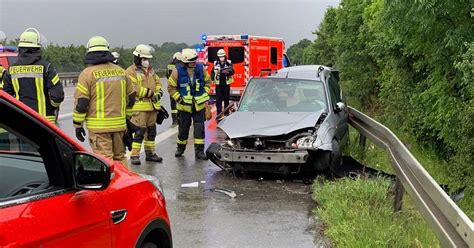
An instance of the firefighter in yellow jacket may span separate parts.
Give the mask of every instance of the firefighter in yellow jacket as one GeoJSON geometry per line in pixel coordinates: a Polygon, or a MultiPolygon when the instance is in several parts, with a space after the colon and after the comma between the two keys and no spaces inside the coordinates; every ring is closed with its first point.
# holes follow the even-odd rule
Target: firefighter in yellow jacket
{"type": "Polygon", "coordinates": [[[133,114],[131,120],[134,129],[134,135],[130,157],[132,165],[141,165],[139,155],[144,140],[145,157],[145,161],[162,162],[162,157],[159,157],[155,152],[156,122],[158,111],[161,107],[161,98],[163,94],[162,87],[158,77],[150,64],[150,60],[152,57],[152,47],[146,45],[140,44],[135,49],[133,53],[134,57],[134,64],[127,68],[126,72],[128,77],[132,82],[137,93],[136,98],[136,102],[133,108],[133,114]]]}
{"type": "Polygon", "coordinates": [[[19,44],[19,51],[18,60],[5,72],[2,80],[3,90],[39,113],[51,122],[56,122],[58,108],[64,99],[64,91],[58,75],[54,67],[47,61],[42,58],[41,39],[40,33],[35,28],[29,28],[20,35],[19,44]]]}
{"type": "Polygon", "coordinates": [[[209,99],[210,82],[211,80],[202,63],[196,63],[198,56],[194,49],[183,49],[180,58],[168,79],[168,89],[171,97],[176,101],[178,110],[179,122],[177,149],[174,157],[181,157],[185,150],[187,143],[191,123],[194,123],[194,133],[195,155],[196,159],[206,160],[207,158],[204,152],[205,136],[205,111],[206,105],[209,99]]]}
{"type": "Polygon", "coordinates": [[[131,110],[135,101],[135,92],[131,83],[126,76],[125,70],[118,66],[112,63],[115,59],[109,50],[109,45],[106,39],[100,36],[93,36],[87,44],[87,53],[85,57],[85,63],[89,66],[80,73],[74,94],[75,100],[75,104],[73,114],[73,123],[76,130],[76,138],[83,143],[85,134],[83,125],[84,121],[88,130],[90,144],[94,152],[108,158],[116,161],[120,161],[126,165],[125,148],[123,141],[123,136],[126,130],[126,126],[127,116],[131,115],[131,110]]]}

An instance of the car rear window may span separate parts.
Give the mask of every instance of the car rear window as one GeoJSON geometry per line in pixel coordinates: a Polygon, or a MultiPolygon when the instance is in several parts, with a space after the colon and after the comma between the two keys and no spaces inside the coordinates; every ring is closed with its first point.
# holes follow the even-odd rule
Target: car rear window
{"type": "Polygon", "coordinates": [[[213,62],[217,60],[218,59],[217,54],[217,53],[219,49],[223,49],[223,47],[209,47],[208,50],[208,60],[209,62],[213,62]]]}
{"type": "Polygon", "coordinates": [[[235,64],[244,62],[245,58],[244,53],[244,47],[229,47],[229,56],[228,56],[232,63],[235,64]]]}

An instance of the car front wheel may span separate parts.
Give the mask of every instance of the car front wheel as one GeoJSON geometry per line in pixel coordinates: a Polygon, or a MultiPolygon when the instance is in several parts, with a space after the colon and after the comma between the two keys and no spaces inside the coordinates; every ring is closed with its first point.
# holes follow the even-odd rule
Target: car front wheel
{"type": "Polygon", "coordinates": [[[142,248],[158,248],[158,246],[153,243],[149,242],[144,243],[141,247],[142,248]]]}

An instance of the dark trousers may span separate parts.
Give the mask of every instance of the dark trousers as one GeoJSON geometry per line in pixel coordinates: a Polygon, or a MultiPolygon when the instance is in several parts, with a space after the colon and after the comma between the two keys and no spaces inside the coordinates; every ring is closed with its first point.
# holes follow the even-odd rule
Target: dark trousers
{"type": "MultiPolygon", "coordinates": [[[[217,115],[219,115],[222,111],[222,102],[224,102],[224,109],[225,109],[229,106],[230,96],[230,85],[228,85],[225,83],[221,83],[218,85],[216,85],[216,101],[217,115]]],[[[227,114],[229,113],[225,113],[223,114],[227,114]]]]}
{"type": "Polygon", "coordinates": [[[195,145],[204,145],[205,131],[204,120],[205,122],[205,110],[197,111],[196,112],[193,108],[193,112],[191,113],[183,111],[178,111],[179,118],[178,139],[178,144],[184,145],[187,144],[188,137],[191,124],[192,122],[194,125],[194,141],[195,145]]]}

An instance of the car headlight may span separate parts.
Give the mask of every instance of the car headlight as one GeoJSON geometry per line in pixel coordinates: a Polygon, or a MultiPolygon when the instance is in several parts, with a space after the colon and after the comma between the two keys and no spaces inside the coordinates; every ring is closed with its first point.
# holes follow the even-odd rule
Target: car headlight
{"type": "Polygon", "coordinates": [[[227,145],[228,145],[233,148],[235,148],[239,146],[239,141],[235,139],[228,139],[227,141],[227,145]]]}
{"type": "Polygon", "coordinates": [[[163,188],[159,179],[154,176],[143,174],[139,174],[141,177],[147,180],[152,183],[159,192],[164,196],[164,193],[163,188]]]}
{"type": "Polygon", "coordinates": [[[296,143],[296,148],[301,149],[312,149],[314,148],[314,144],[316,140],[316,137],[314,136],[304,136],[306,137],[299,138],[296,143]]]}

